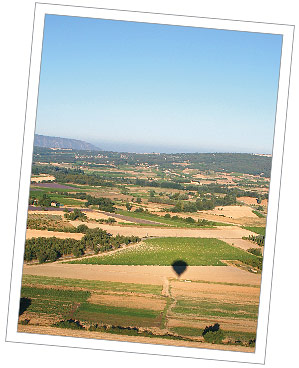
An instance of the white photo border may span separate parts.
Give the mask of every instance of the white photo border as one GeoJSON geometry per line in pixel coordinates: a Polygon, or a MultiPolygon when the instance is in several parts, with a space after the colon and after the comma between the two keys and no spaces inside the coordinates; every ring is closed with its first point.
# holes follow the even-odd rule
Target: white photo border
{"type": "Polygon", "coordinates": [[[125,352],[207,359],[224,361],[265,364],[267,333],[270,305],[277,220],[279,207],[279,199],[287,110],[289,83],[291,67],[294,26],[278,24],[208,18],[111,9],[107,9],[78,6],[36,3],[28,87],[25,126],[23,141],[23,151],[20,177],[16,227],[10,291],[9,307],[7,320],[6,341],[13,342],[39,344],[125,352]],[[45,14],[47,14],[115,20],[216,29],[261,33],[278,34],[283,36],[279,83],[277,99],[275,130],[273,145],[273,150],[266,234],[259,309],[257,335],[255,352],[251,353],[184,347],[138,343],[90,339],[17,332],[24,249],[32,159],[39,86],[44,24],[45,14]]]}

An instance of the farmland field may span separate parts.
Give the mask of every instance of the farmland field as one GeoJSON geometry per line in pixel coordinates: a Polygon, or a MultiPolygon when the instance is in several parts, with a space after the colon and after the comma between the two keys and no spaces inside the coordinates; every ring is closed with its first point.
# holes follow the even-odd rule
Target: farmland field
{"type": "Polygon", "coordinates": [[[175,260],[183,259],[189,266],[226,266],[221,260],[237,260],[249,264],[258,265],[259,257],[249,254],[222,241],[217,239],[187,238],[160,238],[158,239],[150,239],[141,244],[137,247],[125,249],[121,252],[98,257],[94,257],[77,261],[72,261],[69,263],[125,265],[149,265],[170,266],[175,260]]]}
{"type": "Polygon", "coordinates": [[[19,322],[18,331],[95,338],[253,352],[257,325],[263,248],[259,243],[253,241],[256,236],[264,236],[267,212],[268,166],[271,162],[270,158],[238,154],[217,155],[201,154],[121,154],[114,152],[89,153],[88,160],[82,151],[52,151],[45,148],[34,148],[33,169],[39,182],[32,180],[29,200],[19,322]],[[213,343],[205,337],[205,328],[219,328],[220,339],[213,343]],[[185,265],[182,272],[174,266],[177,260],[185,265]]]}
{"type": "MultiPolygon", "coordinates": [[[[259,289],[252,285],[245,286],[233,284],[222,284],[222,290],[214,282],[189,284],[185,291],[184,283],[169,278],[168,293],[160,286],[141,284],[116,282],[90,281],[78,279],[24,275],[21,296],[20,327],[21,331],[29,330],[38,323],[40,327],[40,333],[47,333],[57,327],[93,332],[101,331],[110,334],[119,334],[123,336],[135,336],[135,342],[141,337],[148,337],[153,342],[166,339],[172,341],[174,345],[179,341],[188,341],[191,345],[195,343],[205,345],[201,335],[208,319],[212,321],[216,318],[225,326],[224,332],[226,339],[223,347],[227,346],[232,350],[239,350],[240,346],[247,351],[252,351],[250,345],[255,336],[254,332],[259,289]],[[221,300],[230,288],[235,298],[228,303],[221,300]],[[246,295],[251,294],[250,301],[240,303],[243,298],[237,295],[244,289],[246,295]],[[201,288],[202,297],[196,297],[191,287],[201,288]],[[237,320],[244,325],[240,330],[236,331],[233,323],[237,320]],[[217,302],[212,298],[217,294],[217,302]]],[[[73,330],[72,335],[77,336],[73,330]]]]}

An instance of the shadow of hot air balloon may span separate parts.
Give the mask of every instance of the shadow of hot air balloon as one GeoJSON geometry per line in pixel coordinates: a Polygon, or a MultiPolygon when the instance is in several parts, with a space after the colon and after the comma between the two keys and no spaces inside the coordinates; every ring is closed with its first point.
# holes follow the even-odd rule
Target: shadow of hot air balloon
{"type": "Polygon", "coordinates": [[[172,266],[174,270],[178,276],[178,277],[182,276],[180,275],[185,272],[187,268],[188,264],[185,261],[181,260],[177,260],[172,263],[172,266]]]}

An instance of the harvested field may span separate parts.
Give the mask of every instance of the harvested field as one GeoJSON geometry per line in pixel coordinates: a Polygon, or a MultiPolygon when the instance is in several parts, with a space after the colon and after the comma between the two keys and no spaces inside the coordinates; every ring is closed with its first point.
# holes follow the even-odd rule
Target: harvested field
{"type": "Polygon", "coordinates": [[[38,183],[45,181],[54,181],[56,178],[54,176],[50,175],[44,175],[42,174],[38,176],[32,176],[31,178],[31,182],[38,183]]]}
{"type": "MultiPolygon", "coordinates": [[[[171,278],[178,279],[176,274],[171,266],[135,266],[113,265],[97,265],[75,264],[65,264],[54,262],[56,263],[47,263],[39,265],[23,265],[23,275],[31,275],[66,278],[109,281],[116,282],[130,283],[156,285],[163,285],[165,278],[171,278]]],[[[243,284],[247,284],[259,286],[261,281],[261,274],[253,274],[232,266],[221,267],[207,266],[189,266],[181,278],[183,280],[243,284]]]]}
{"type": "MultiPolygon", "coordinates": [[[[161,228],[151,227],[141,226],[143,227],[135,226],[127,226],[113,225],[99,224],[85,223],[88,227],[93,228],[98,227],[105,230],[113,235],[118,235],[131,236],[133,235],[141,237],[191,237],[212,238],[221,239],[234,238],[239,239],[245,236],[254,235],[256,234],[252,232],[238,227],[232,226],[233,227],[227,226],[223,227],[210,229],[210,228],[203,229],[173,228],[161,228]]],[[[75,226],[82,223],[78,221],[70,222],[75,226]]]]}
{"type": "Polygon", "coordinates": [[[227,302],[234,303],[241,303],[239,302],[252,304],[253,303],[258,303],[259,299],[260,292],[260,288],[255,285],[250,286],[221,284],[204,282],[194,282],[188,283],[181,281],[183,282],[171,282],[171,293],[173,297],[178,298],[186,297],[187,298],[197,298],[210,299],[227,302]]]}
{"type": "Polygon", "coordinates": [[[230,239],[228,238],[224,240],[229,244],[242,249],[245,250],[252,248],[257,248],[263,250],[263,247],[261,247],[255,243],[251,241],[242,239],[230,239]]]}
{"type": "MultiPolygon", "coordinates": [[[[113,214],[111,214],[103,212],[95,211],[87,211],[86,214],[89,219],[93,219],[96,220],[101,219],[108,220],[108,218],[115,218],[118,223],[118,218],[113,214]]],[[[120,219],[122,223],[123,222],[130,222],[132,221],[127,221],[124,219],[120,219]]],[[[85,211],[86,210],[83,210],[81,211],[85,213],[85,211]]]]}
{"type": "Polygon", "coordinates": [[[247,205],[255,205],[259,204],[257,202],[257,198],[251,197],[237,197],[237,201],[239,201],[245,203],[247,205]]]}
{"type": "Polygon", "coordinates": [[[54,237],[62,239],[72,238],[73,239],[79,240],[85,235],[81,233],[75,233],[59,232],[44,230],[27,229],[26,232],[26,239],[30,239],[36,237],[45,237],[49,238],[50,237],[54,237]]]}
{"type": "Polygon", "coordinates": [[[215,209],[213,210],[205,211],[201,211],[204,213],[220,215],[231,218],[236,219],[242,218],[243,217],[256,218],[256,215],[253,213],[251,208],[247,206],[221,206],[219,207],[215,207],[215,209]]]}

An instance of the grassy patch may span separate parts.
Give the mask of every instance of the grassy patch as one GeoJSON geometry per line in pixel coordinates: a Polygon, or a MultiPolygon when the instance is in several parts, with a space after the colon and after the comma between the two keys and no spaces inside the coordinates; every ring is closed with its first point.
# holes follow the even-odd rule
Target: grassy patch
{"type": "Polygon", "coordinates": [[[266,236],[265,235],[266,228],[264,227],[257,227],[243,226],[241,227],[245,229],[261,235],[262,235],[266,236]]]}
{"type": "Polygon", "coordinates": [[[198,337],[202,336],[203,330],[203,329],[196,328],[190,327],[172,327],[171,330],[173,332],[179,334],[177,335],[187,336],[198,337]]]}
{"type": "Polygon", "coordinates": [[[76,228],[74,226],[67,222],[62,220],[62,216],[58,215],[42,214],[33,214],[29,213],[28,215],[27,222],[27,228],[32,229],[44,230],[53,231],[57,231],[76,232],[76,228]]]}
{"type": "Polygon", "coordinates": [[[40,298],[49,300],[74,301],[78,302],[82,302],[86,300],[90,297],[90,292],[86,291],[66,290],[51,288],[43,288],[23,286],[21,292],[21,296],[23,297],[36,298],[40,298]]]}
{"type": "Polygon", "coordinates": [[[121,307],[103,305],[88,303],[82,303],[76,314],[81,316],[84,314],[92,314],[96,313],[103,314],[107,314],[121,316],[127,316],[145,318],[156,318],[159,316],[160,312],[155,311],[146,309],[133,308],[121,307]]]}
{"type": "Polygon", "coordinates": [[[74,315],[75,318],[88,323],[98,323],[112,325],[147,327],[160,327],[161,321],[161,312],[152,310],[132,308],[111,306],[94,304],[88,303],[82,303],[76,311],[74,315]]]}
{"type": "Polygon", "coordinates": [[[157,238],[145,240],[145,243],[133,248],[127,248],[117,253],[69,262],[67,263],[96,264],[127,265],[154,265],[169,266],[176,260],[181,259],[191,266],[201,265],[208,266],[226,266],[221,260],[238,260],[245,263],[250,264],[257,262],[258,258],[254,255],[249,254],[242,250],[234,247],[218,239],[204,238],[157,238]]]}
{"type": "Polygon", "coordinates": [[[73,279],[54,277],[37,276],[29,275],[23,275],[23,284],[49,285],[56,286],[75,287],[82,288],[90,290],[99,291],[126,292],[160,295],[161,294],[162,286],[156,285],[137,284],[129,283],[89,280],[73,279]]]}
{"type": "Polygon", "coordinates": [[[68,316],[72,309],[75,303],[85,302],[90,296],[90,292],[86,291],[63,290],[59,289],[35,287],[23,286],[21,290],[21,297],[31,301],[30,302],[26,310],[39,314],[43,314],[59,316],[68,316]]]}
{"type": "Polygon", "coordinates": [[[267,217],[263,214],[255,210],[251,211],[257,216],[260,218],[264,218],[267,217]]]}
{"type": "Polygon", "coordinates": [[[218,317],[226,317],[242,319],[256,319],[258,314],[258,305],[252,304],[243,304],[219,302],[213,302],[206,300],[199,299],[197,300],[178,300],[175,307],[172,312],[187,315],[192,315],[218,317]]]}

